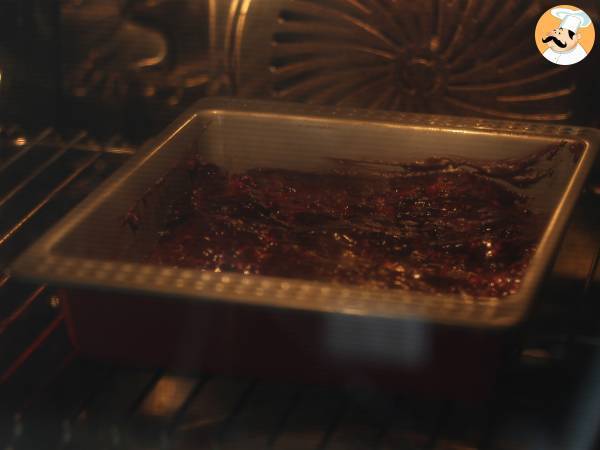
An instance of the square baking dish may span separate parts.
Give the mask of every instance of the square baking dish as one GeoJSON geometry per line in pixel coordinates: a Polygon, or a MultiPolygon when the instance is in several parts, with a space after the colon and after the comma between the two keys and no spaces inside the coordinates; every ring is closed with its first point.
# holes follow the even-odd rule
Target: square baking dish
{"type": "Polygon", "coordinates": [[[550,268],[567,221],[593,163],[600,140],[597,130],[574,127],[321,107],[294,104],[228,99],[205,99],[196,104],[162,134],[148,143],[133,159],[20,257],[12,268],[15,275],[64,287],[64,304],[72,340],[84,356],[130,365],[331,383],[364,383],[478,399],[489,395],[499,365],[518,348],[521,327],[545,272],[550,268]],[[553,158],[542,158],[542,165],[551,175],[520,191],[531,198],[532,208],[542,214],[546,223],[518,293],[501,299],[425,294],[402,290],[378,290],[327,283],[156,266],[143,263],[156,244],[168,205],[191,185],[181,163],[194,154],[234,172],[256,167],[285,168],[307,171],[330,170],[336,158],[385,162],[410,162],[430,157],[451,157],[487,160],[525,157],[550,146],[561,147],[553,158]]]}
{"type": "Polygon", "coordinates": [[[201,100],[159,137],[146,145],[136,157],[27,251],[12,267],[16,275],[50,283],[77,287],[111,289],[123,292],[165,295],[193,300],[209,300],[353,315],[390,318],[413,317],[432,322],[475,327],[510,327],[522,320],[532,301],[543,274],[549,267],[569,216],[594,160],[600,138],[598,131],[585,128],[356,110],[345,110],[269,102],[253,102],[228,99],[201,100]],[[194,152],[199,152],[203,159],[235,172],[255,167],[289,168],[306,171],[319,171],[332,167],[332,158],[409,162],[429,157],[450,156],[487,160],[521,157],[560,142],[567,149],[551,162],[552,175],[521,191],[532,199],[533,208],[545,215],[546,226],[518,293],[502,299],[474,299],[449,295],[429,295],[401,290],[373,290],[305,281],[152,266],[143,263],[156,240],[165,208],[188,184],[184,175],[168,171],[194,152]],[[135,233],[123,227],[123,219],[143,197],[143,205],[133,209],[141,221],[135,233]],[[159,183],[165,185],[148,195],[149,187],[159,183]]]}

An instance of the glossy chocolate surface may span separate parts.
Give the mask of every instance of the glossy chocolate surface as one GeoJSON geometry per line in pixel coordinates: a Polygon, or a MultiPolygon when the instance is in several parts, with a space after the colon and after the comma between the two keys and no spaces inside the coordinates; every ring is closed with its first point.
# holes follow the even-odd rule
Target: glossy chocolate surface
{"type": "Polygon", "coordinates": [[[528,199],[516,193],[509,185],[527,185],[548,174],[531,170],[538,158],[553,157],[555,150],[548,150],[523,160],[481,164],[433,159],[405,165],[401,168],[361,171],[350,161],[339,161],[339,169],[319,174],[267,168],[255,169],[240,173],[228,173],[217,166],[194,159],[186,162],[193,188],[170,206],[151,261],[163,265],[200,268],[204,270],[294,278],[389,289],[407,289],[433,293],[456,293],[479,297],[502,297],[516,292],[541,230],[540,217],[529,209],[528,199]]]}

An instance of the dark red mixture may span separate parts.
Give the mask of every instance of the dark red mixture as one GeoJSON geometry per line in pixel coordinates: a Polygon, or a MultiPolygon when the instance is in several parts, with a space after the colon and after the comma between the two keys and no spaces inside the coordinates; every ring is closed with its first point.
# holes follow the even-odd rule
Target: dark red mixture
{"type": "Polygon", "coordinates": [[[153,263],[218,271],[305,279],[381,288],[406,289],[437,293],[460,293],[473,296],[502,297],[518,290],[524,270],[536,245],[540,230],[540,217],[528,210],[528,201],[489,176],[487,171],[453,167],[447,160],[440,159],[399,172],[361,173],[342,163],[341,170],[325,174],[314,174],[272,169],[258,169],[239,174],[228,173],[216,166],[195,161],[189,166],[192,182],[192,190],[171,206],[167,221],[151,259],[153,263]]]}

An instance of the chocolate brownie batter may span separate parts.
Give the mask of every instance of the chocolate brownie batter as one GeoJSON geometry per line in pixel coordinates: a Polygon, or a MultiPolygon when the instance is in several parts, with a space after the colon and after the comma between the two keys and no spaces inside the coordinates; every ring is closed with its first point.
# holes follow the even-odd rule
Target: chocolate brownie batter
{"type": "Polygon", "coordinates": [[[524,271],[535,248],[541,229],[540,217],[529,209],[527,198],[510,189],[509,184],[522,185],[535,182],[538,175],[529,170],[534,160],[492,165],[461,164],[445,159],[432,159],[400,168],[362,171],[349,161],[339,161],[339,169],[319,174],[267,168],[250,170],[243,173],[230,173],[215,165],[193,159],[185,163],[191,178],[191,189],[170,206],[163,229],[150,261],[162,265],[199,268],[210,271],[285,277],[388,289],[406,289],[434,293],[455,293],[479,297],[504,297],[517,291],[524,271]]]}

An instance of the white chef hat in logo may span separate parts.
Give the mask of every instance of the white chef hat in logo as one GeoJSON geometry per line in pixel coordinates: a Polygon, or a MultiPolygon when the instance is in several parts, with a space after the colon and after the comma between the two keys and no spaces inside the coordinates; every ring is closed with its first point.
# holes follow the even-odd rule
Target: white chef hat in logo
{"type": "Polygon", "coordinates": [[[551,14],[556,17],[562,20],[560,27],[564,29],[569,30],[575,33],[581,28],[585,28],[589,26],[592,22],[591,18],[582,10],[573,10],[566,8],[562,8],[558,7],[551,10],[551,14]]]}

